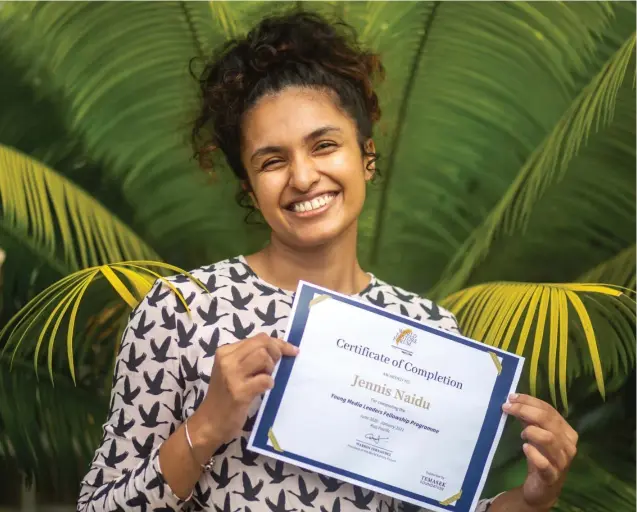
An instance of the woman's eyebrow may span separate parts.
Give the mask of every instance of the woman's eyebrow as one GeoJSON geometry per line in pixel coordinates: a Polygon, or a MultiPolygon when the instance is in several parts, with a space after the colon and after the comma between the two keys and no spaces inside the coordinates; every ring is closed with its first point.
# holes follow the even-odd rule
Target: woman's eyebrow
{"type": "Polygon", "coordinates": [[[327,134],[331,132],[341,132],[342,130],[336,126],[326,125],[328,126],[321,127],[313,131],[309,134],[304,137],[304,141],[307,142],[310,140],[320,137],[327,134]]]}
{"type": "MultiPolygon", "coordinates": [[[[330,125],[327,125],[314,130],[303,138],[304,142],[308,143],[307,142],[332,132],[342,132],[342,130],[338,127],[330,125]]],[[[265,146],[258,149],[253,153],[251,157],[251,162],[260,157],[267,154],[279,152],[283,150],[282,146],[275,146],[271,145],[269,146],[265,146]]]]}

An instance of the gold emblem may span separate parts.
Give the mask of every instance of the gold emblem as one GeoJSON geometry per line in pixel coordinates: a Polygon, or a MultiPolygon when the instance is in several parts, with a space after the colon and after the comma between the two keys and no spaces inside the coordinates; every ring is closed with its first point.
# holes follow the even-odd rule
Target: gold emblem
{"type": "Polygon", "coordinates": [[[407,328],[408,329],[403,329],[396,337],[395,342],[396,340],[396,345],[400,344],[401,340],[402,340],[408,335],[412,333],[412,330],[407,328]]]}

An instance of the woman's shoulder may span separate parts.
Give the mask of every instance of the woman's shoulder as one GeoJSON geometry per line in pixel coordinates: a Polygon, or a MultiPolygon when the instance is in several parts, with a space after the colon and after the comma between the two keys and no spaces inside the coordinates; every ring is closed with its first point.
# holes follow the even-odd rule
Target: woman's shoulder
{"type": "Polygon", "coordinates": [[[439,303],[427,297],[399,286],[391,284],[380,279],[374,278],[373,284],[365,293],[372,302],[380,303],[381,302],[388,306],[393,306],[398,309],[402,313],[415,319],[429,323],[434,323],[443,328],[458,331],[458,323],[454,314],[439,303]]]}
{"type": "Polygon", "coordinates": [[[169,286],[168,283],[176,288],[182,293],[196,291],[212,291],[217,288],[220,281],[224,281],[224,284],[231,284],[240,285],[249,283],[252,276],[253,278],[253,272],[247,264],[242,256],[235,256],[188,270],[184,273],[176,273],[165,278],[163,283],[155,282],[155,286],[169,286]],[[195,278],[200,283],[198,283],[191,278],[195,278]],[[200,284],[204,285],[205,289],[200,284]]]}
{"type": "Polygon", "coordinates": [[[253,271],[247,266],[242,256],[235,256],[188,270],[183,273],[175,273],[168,276],[163,276],[155,280],[149,291],[136,309],[152,306],[175,306],[181,311],[184,301],[189,307],[193,302],[196,304],[205,297],[212,298],[220,291],[225,290],[231,291],[233,287],[241,290],[242,287],[252,286],[253,271]],[[177,297],[175,292],[179,292],[181,298],[177,297]]]}

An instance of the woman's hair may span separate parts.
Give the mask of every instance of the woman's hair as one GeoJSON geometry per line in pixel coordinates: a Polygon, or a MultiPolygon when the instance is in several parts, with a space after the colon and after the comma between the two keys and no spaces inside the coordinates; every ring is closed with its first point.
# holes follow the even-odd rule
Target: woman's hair
{"type": "MultiPolygon", "coordinates": [[[[220,149],[234,174],[242,181],[249,184],[246,170],[241,162],[241,122],[245,113],[264,95],[276,93],[289,86],[298,86],[326,90],[333,96],[338,107],[350,116],[356,123],[362,154],[377,159],[377,154],[366,151],[363,143],[372,136],[373,124],[380,119],[381,111],[372,83],[375,78],[384,79],[384,69],[378,55],[359,47],[353,28],[341,21],[330,23],[318,14],[296,10],[287,14],[271,16],[262,19],[245,37],[233,39],[225,43],[205,66],[200,76],[196,78],[200,84],[201,102],[192,132],[192,144],[200,166],[205,169],[211,169],[215,150],[220,149]]],[[[238,196],[239,205],[252,207],[243,186],[238,196]]]]}

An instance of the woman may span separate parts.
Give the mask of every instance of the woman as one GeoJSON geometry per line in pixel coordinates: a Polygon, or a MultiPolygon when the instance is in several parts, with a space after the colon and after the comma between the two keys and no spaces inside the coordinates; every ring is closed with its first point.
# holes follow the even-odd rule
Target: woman
{"type": "MultiPolygon", "coordinates": [[[[250,452],[245,448],[263,393],[274,385],[271,373],[281,356],[295,356],[296,348],[282,341],[296,285],[302,279],[447,329],[458,330],[454,316],[440,308],[436,316],[425,314],[432,309],[432,302],[389,285],[360,269],[356,255],[357,221],[365,199],[366,186],[376,172],[372,127],[381,114],[371,81],[384,70],[377,56],[359,49],[355,42],[317,16],[299,13],[265,19],[244,39],[232,43],[208,66],[201,80],[202,106],[193,134],[201,162],[219,148],[241,183],[241,203],[259,211],[271,229],[270,243],[261,251],[200,268],[192,273],[206,284],[209,294],[181,276],[170,279],[188,303],[191,315],[168,288],[159,281],[131,315],[116,362],[110,408],[101,445],[82,484],[78,511],[142,510],[169,511],[192,507],[196,510],[291,512],[309,508],[330,512],[342,510],[414,510],[390,498],[250,452]]],[[[529,471],[523,486],[479,503],[478,511],[546,512],[556,500],[575,450],[577,435],[551,406],[537,399],[521,394],[502,407],[528,425],[523,434],[529,471]]]]}

